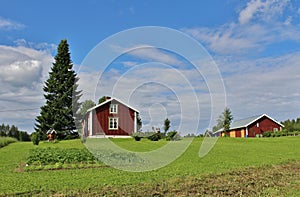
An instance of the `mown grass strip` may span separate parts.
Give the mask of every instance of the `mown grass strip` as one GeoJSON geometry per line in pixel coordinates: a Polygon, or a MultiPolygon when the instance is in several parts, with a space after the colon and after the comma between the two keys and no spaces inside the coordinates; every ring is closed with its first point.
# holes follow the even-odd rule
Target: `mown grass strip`
{"type": "MultiPolygon", "coordinates": [[[[101,188],[90,188],[86,191],[77,192],[76,195],[83,195],[88,193],[91,196],[299,196],[300,192],[300,162],[294,162],[285,164],[265,166],[263,167],[254,167],[238,170],[233,170],[227,173],[215,174],[204,176],[196,176],[176,178],[170,178],[160,182],[142,183],[135,185],[112,186],[108,186],[101,188]]],[[[73,195],[73,192],[67,193],[67,195],[73,195]]]]}

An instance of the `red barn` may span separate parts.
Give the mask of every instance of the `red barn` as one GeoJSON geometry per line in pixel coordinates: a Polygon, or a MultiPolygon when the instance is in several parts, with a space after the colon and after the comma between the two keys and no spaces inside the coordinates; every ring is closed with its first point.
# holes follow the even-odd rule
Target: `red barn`
{"type": "Polygon", "coordinates": [[[82,135],[86,137],[128,137],[133,133],[137,132],[137,119],[139,111],[128,105],[115,98],[108,98],[106,101],[88,110],[85,118],[82,124],[82,135]]]}
{"type": "MultiPolygon", "coordinates": [[[[265,114],[257,116],[256,116],[236,121],[231,124],[230,129],[226,134],[231,137],[256,137],[257,135],[261,135],[265,132],[270,131],[274,132],[282,130],[284,126],[276,120],[265,114]]],[[[221,133],[221,137],[225,135],[225,131],[224,133],[222,128],[216,132],[221,133]]]]}

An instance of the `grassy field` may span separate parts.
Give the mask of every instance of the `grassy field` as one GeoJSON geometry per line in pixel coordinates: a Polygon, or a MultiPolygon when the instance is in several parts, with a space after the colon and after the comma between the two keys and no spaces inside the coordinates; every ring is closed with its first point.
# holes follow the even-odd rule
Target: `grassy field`
{"type": "MultiPolygon", "coordinates": [[[[0,196],[19,194],[28,195],[37,194],[42,196],[47,195],[61,194],[66,195],[80,195],[87,194],[96,195],[100,194],[113,195],[153,195],[157,192],[162,195],[170,196],[177,195],[187,195],[189,191],[194,191],[189,195],[200,195],[196,192],[206,188],[206,191],[213,191],[217,193],[208,193],[208,195],[220,194],[229,195],[240,192],[238,189],[232,191],[227,187],[236,188],[231,185],[236,182],[249,181],[243,184],[247,186],[245,191],[249,191],[255,189],[261,193],[247,193],[250,195],[276,195],[283,191],[287,194],[297,196],[300,190],[299,186],[300,184],[300,137],[284,137],[280,138],[267,138],[243,139],[221,138],[209,154],[203,158],[198,157],[199,148],[203,139],[199,138],[195,139],[185,153],[174,162],[163,168],[154,171],[144,172],[126,172],[107,167],[80,169],[56,170],[47,170],[27,172],[21,172],[17,169],[21,164],[25,162],[31,149],[51,147],[68,148],[85,148],[83,144],[78,140],[62,141],[58,143],[54,143],[40,142],[40,146],[34,146],[28,142],[20,142],[14,143],[0,149],[0,196]],[[212,188],[202,185],[203,183],[212,184],[212,188]],[[281,183],[290,183],[283,186],[275,185],[281,183]],[[254,185],[257,178],[259,184],[254,185]],[[269,185],[262,184],[269,181],[269,185]],[[260,176],[266,172],[265,176],[260,176]],[[244,178],[239,181],[239,177],[244,178]],[[225,191],[230,193],[220,193],[225,191]],[[269,174],[274,172],[278,174],[269,174]]],[[[113,142],[124,148],[131,150],[147,151],[155,149],[166,144],[166,141],[152,142],[145,140],[138,142],[131,139],[114,139],[113,142]]]]}

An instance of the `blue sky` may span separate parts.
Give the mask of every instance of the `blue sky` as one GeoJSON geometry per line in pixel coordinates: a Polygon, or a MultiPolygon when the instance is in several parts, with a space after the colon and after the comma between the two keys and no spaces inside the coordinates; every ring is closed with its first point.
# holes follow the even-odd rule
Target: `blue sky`
{"type": "MultiPolygon", "coordinates": [[[[220,72],[226,92],[226,106],[230,107],[236,119],[266,113],[280,121],[299,117],[300,99],[300,90],[299,86],[300,78],[300,2],[295,0],[235,0],[179,1],[42,1],[2,0],[0,8],[0,64],[2,72],[0,74],[0,118],[1,122],[15,125],[24,130],[33,131],[34,119],[39,112],[39,107],[43,104],[42,87],[54,57],[57,45],[61,39],[66,38],[70,45],[71,54],[76,70],[80,67],[85,57],[98,43],[112,35],[127,29],[144,26],[158,26],[171,28],[180,31],[194,39],[206,49],[213,59],[220,72]]],[[[181,67],[183,62],[180,56],[157,48],[147,49],[143,48],[136,52],[127,53],[114,61],[109,72],[102,73],[107,79],[107,84],[111,84],[121,78],[122,84],[116,94],[123,99],[131,104],[139,107],[146,126],[160,126],[161,119],[168,115],[173,121],[173,129],[177,129],[182,117],[178,116],[178,103],[188,103],[192,98],[187,96],[183,90],[189,89],[182,83],[173,83],[174,79],[180,80],[180,76],[175,77],[174,69],[190,80],[197,93],[197,98],[201,98],[199,106],[203,119],[199,121],[189,117],[184,117],[184,121],[190,124],[201,123],[197,132],[201,132],[210,126],[209,121],[211,114],[209,107],[211,103],[204,77],[197,76],[193,70],[181,67]],[[153,78],[148,69],[142,66],[129,70],[135,65],[148,62],[159,62],[171,66],[173,70],[168,67],[150,66],[150,70],[157,73],[170,72],[166,77],[158,75],[157,79],[166,78],[164,86],[146,84],[139,86],[143,81],[141,76],[145,78],[153,78]],[[137,88],[134,92],[135,97],[127,96],[128,92],[132,92],[132,88],[137,88]],[[146,106],[144,102],[148,95],[150,108],[146,106]],[[151,100],[148,94],[153,91],[152,97],[160,98],[151,100]],[[171,87],[175,90],[178,100],[171,91],[171,87]],[[142,92],[148,89],[147,95],[142,92]],[[171,100],[167,95],[173,95],[171,100]]],[[[88,84],[90,80],[99,81],[97,70],[92,70],[88,73],[83,73],[86,78],[82,80],[80,87],[86,91],[90,88],[88,84]]],[[[112,94],[110,86],[98,87],[96,95],[112,94]]],[[[91,98],[90,95],[84,95],[83,99],[91,98]]],[[[215,115],[212,120],[216,119],[215,115]]]]}

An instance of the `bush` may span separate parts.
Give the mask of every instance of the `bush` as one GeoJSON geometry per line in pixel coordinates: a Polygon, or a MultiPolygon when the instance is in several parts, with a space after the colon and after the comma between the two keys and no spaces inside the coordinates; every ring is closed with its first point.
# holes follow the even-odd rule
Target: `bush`
{"type": "Polygon", "coordinates": [[[39,133],[37,132],[33,132],[35,133],[32,133],[31,137],[31,141],[32,141],[34,145],[39,145],[40,137],[39,133]]]}
{"type": "Polygon", "coordinates": [[[137,135],[136,135],[132,137],[136,140],[134,141],[140,141],[142,137],[141,137],[137,135]]]}
{"type": "Polygon", "coordinates": [[[262,136],[263,134],[263,137],[271,137],[272,133],[271,131],[266,131],[268,132],[263,132],[262,136]]]}
{"type": "Polygon", "coordinates": [[[166,140],[168,141],[172,141],[176,138],[174,138],[177,134],[178,132],[174,130],[175,131],[171,131],[167,133],[166,140]]]}
{"type": "Polygon", "coordinates": [[[161,133],[155,133],[147,137],[149,140],[153,141],[157,141],[161,139],[162,139],[161,133]]]}

